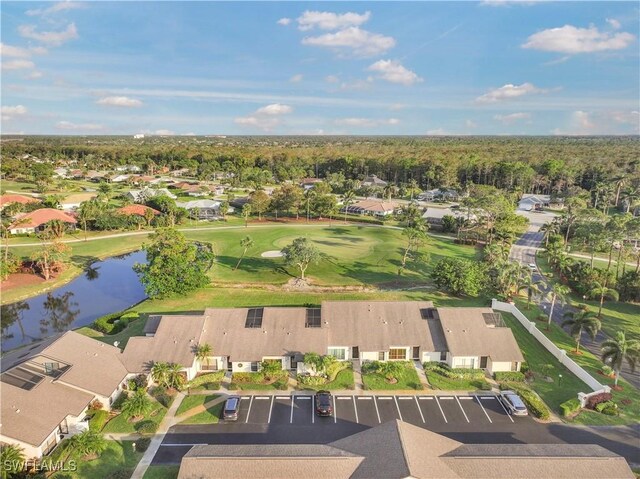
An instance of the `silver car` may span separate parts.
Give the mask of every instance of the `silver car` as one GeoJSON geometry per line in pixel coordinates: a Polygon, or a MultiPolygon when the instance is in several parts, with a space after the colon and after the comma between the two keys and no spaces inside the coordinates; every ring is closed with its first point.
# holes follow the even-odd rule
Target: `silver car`
{"type": "Polygon", "coordinates": [[[509,390],[504,390],[506,391],[501,391],[499,398],[505,407],[505,408],[509,414],[519,416],[528,416],[528,411],[524,403],[520,397],[513,391],[509,390]]]}

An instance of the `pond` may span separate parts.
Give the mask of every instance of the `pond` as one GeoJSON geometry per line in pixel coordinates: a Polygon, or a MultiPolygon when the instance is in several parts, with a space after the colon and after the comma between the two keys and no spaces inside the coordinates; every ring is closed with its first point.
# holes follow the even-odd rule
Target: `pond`
{"type": "Polygon", "coordinates": [[[141,301],[146,298],[144,289],[132,267],[136,263],[143,263],[147,260],[143,251],[131,253],[92,263],[80,277],[59,288],[32,298],[1,306],[0,312],[3,352],[61,332],[88,325],[101,316],[123,310],[141,301]]]}

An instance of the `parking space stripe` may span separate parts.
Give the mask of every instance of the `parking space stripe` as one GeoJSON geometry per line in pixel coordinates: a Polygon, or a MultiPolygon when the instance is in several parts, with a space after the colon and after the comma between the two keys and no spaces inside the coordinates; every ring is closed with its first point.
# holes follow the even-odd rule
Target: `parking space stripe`
{"type": "Polygon", "coordinates": [[[336,399],[343,400],[351,400],[351,397],[349,396],[341,396],[336,399]]]}
{"type": "Polygon", "coordinates": [[[268,396],[255,396],[255,399],[270,399],[270,397],[268,396]]]}
{"type": "Polygon", "coordinates": [[[246,423],[248,423],[249,418],[252,404],[254,397],[255,396],[251,396],[248,410],[247,415],[245,422],[246,423]]]}
{"type": "Polygon", "coordinates": [[[474,396],[478,403],[482,409],[485,415],[489,421],[491,424],[492,422],[492,421],[485,409],[482,403],[478,397],[479,396],[474,396]]]}
{"type": "Polygon", "coordinates": [[[290,399],[291,396],[276,396],[276,399],[290,399]]]}
{"type": "Polygon", "coordinates": [[[425,423],[425,419],[421,409],[419,405],[418,397],[414,396],[415,401],[421,417],[423,423],[425,423]]]}
{"type": "Polygon", "coordinates": [[[376,399],[383,400],[390,400],[394,398],[390,397],[379,397],[376,399]]]}
{"type": "Polygon", "coordinates": [[[402,400],[411,400],[411,397],[409,396],[400,396],[398,397],[397,398],[397,399],[402,400]]]}
{"type": "Polygon", "coordinates": [[[403,418],[397,401],[397,397],[396,396],[392,397],[394,398],[395,403],[399,416],[399,418],[402,422],[403,420],[403,418]]]}
{"type": "Polygon", "coordinates": [[[308,400],[312,399],[312,396],[297,395],[296,394],[295,399],[303,399],[308,400]]]}
{"type": "Polygon", "coordinates": [[[379,411],[378,409],[376,397],[374,396],[373,398],[376,411],[377,417],[380,425],[381,421],[379,411]]]}
{"type": "Polygon", "coordinates": [[[315,421],[315,396],[312,396],[312,404],[311,413],[312,425],[315,421]]]}
{"type": "Polygon", "coordinates": [[[294,396],[291,396],[291,406],[290,419],[290,423],[294,422],[293,421],[294,402],[294,396]]]}
{"type": "Polygon", "coordinates": [[[269,412],[268,419],[268,423],[270,423],[270,421],[272,413],[273,406],[275,398],[275,396],[272,396],[272,400],[271,400],[269,412]]]}
{"type": "Polygon", "coordinates": [[[495,400],[500,404],[502,408],[505,412],[507,416],[511,421],[513,423],[514,421],[510,414],[509,413],[504,406],[504,405],[501,400],[500,400],[496,397],[495,396],[495,400]]]}
{"type": "Polygon", "coordinates": [[[463,407],[462,406],[457,396],[455,398],[459,406],[462,411],[465,418],[468,424],[470,422],[463,407]]]}
{"type": "Polygon", "coordinates": [[[370,400],[373,398],[369,396],[361,396],[363,397],[359,397],[356,399],[363,400],[370,400]]]}
{"type": "Polygon", "coordinates": [[[356,423],[359,424],[359,421],[357,408],[355,398],[355,396],[352,396],[352,397],[354,408],[355,415],[356,419],[356,423]]]}
{"type": "Polygon", "coordinates": [[[170,443],[164,444],[164,443],[159,446],[161,447],[183,447],[187,446],[189,447],[203,445],[208,445],[205,443],[186,443],[182,444],[178,443],[170,443]]]}
{"type": "Polygon", "coordinates": [[[445,422],[446,423],[448,423],[447,419],[441,406],[437,396],[435,397],[436,403],[437,403],[442,415],[445,422]]]}
{"type": "Polygon", "coordinates": [[[422,400],[432,400],[435,398],[428,396],[420,396],[419,399],[422,400]]]}
{"type": "Polygon", "coordinates": [[[334,424],[337,423],[337,401],[334,401],[333,413],[334,417],[334,424]]]}
{"type": "Polygon", "coordinates": [[[250,398],[251,397],[243,396],[239,399],[244,400],[249,400],[250,398]]]}

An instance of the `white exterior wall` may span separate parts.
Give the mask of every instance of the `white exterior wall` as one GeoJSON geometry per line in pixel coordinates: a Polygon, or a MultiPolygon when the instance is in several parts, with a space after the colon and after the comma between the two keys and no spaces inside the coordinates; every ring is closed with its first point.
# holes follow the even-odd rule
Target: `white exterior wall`
{"type": "Polygon", "coordinates": [[[7,444],[14,444],[23,449],[24,451],[25,458],[29,459],[32,458],[40,458],[42,455],[42,448],[39,446],[34,446],[30,444],[22,442],[4,435],[0,434],[0,442],[7,444]]]}
{"type": "MultiPolygon", "coordinates": [[[[500,372],[507,372],[512,370],[512,362],[494,362],[489,358],[487,365],[487,369],[489,373],[500,372]]],[[[518,361],[516,370],[519,371],[521,362],[520,364],[518,361]]]]}
{"type": "Polygon", "coordinates": [[[341,349],[345,350],[345,356],[343,359],[339,358],[337,359],[342,360],[350,360],[351,358],[351,347],[343,346],[329,346],[327,350],[327,354],[330,354],[329,350],[334,349],[341,349]]]}
{"type": "Polygon", "coordinates": [[[251,372],[251,361],[247,362],[232,362],[232,372],[251,372]]]}
{"type": "Polygon", "coordinates": [[[463,356],[452,357],[448,352],[447,359],[448,359],[447,363],[453,368],[468,367],[465,363],[470,360],[473,359],[473,364],[470,368],[479,368],[480,360],[478,356],[470,357],[461,357],[463,356]],[[451,362],[448,361],[451,360],[451,362]]]}
{"type": "Polygon", "coordinates": [[[360,352],[360,358],[361,362],[364,361],[378,361],[379,359],[379,352],[375,351],[371,352],[360,352]]]}
{"type": "Polygon", "coordinates": [[[422,362],[430,362],[435,361],[440,362],[441,352],[424,352],[423,350],[422,355],[422,362]]]}

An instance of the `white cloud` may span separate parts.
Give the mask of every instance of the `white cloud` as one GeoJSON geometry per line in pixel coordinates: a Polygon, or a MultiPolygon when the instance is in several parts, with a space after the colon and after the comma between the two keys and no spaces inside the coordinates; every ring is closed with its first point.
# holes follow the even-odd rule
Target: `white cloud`
{"type": "Polygon", "coordinates": [[[578,110],[571,113],[566,130],[562,128],[556,128],[550,132],[556,135],[583,135],[606,134],[636,134],[640,133],[640,112],[627,110],[611,110],[589,111],[578,110]]]}
{"type": "Polygon", "coordinates": [[[27,108],[22,105],[17,105],[15,106],[2,106],[0,112],[2,121],[6,121],[11,120],[15,116],[25,115],[28,111],[27,108]]]}
{"type": "Polygon", "coordinates": [[[468,128],[477,128],[477,123],[469,119],[468,118],[465,122],[465,126],[468,128]]]}
{"type": "Polygon", "coordinates": [[[30,79],[38,79],[42,77],[43,75],[43,73],[39,71],[33,71],[25,78],[30,79]]]}
{"type": "Polygon", "coordinates": [[[544,66],[553,66],[553,65],[565,63],[567,61],[572,57],[568,55],[567,55],[556,59],[543,63],[544,66]]]}
{"type": "Polygon", "coordinates": [[[73,130],[77,131],[88,130],[93,131],[97,130],[101,130],[104,128],[102,125],[89,123],[81,124],[77,124],[72,122],[66,121],[60,121],[56,124],[56,128],[60,130],[73,130]]]}
{"type": "Polygon", "coordinates": [[[96,103],[101,105],[132,108],[130,107],[139,107],[143,105],[142,101],[124,96],[111,96],[99,99],[96,103]]]}
{"type": "Polygon", "coordinates": [[[416,73],[403,66],[399,61],[393,60],[379,60],[368,67],[368,70],[378,73],[378,77],[386,81],[393,83],[397,83],[405,85],[411,85],[417,82],[424,81],[416,73]]]}
{"type": "Polygon", "coordinates": [[[396,118],[384,119],[358,118],[343,118],[334,120],[334,124],[342,126],[363,127],[377,127],[387,125],[396,125],[400,123],[400,120],[396,118]]]}
{"type": "Polygon", "coordinates": [[[426,133],[427,135],[432,136],[442,136],[449,135],[449,132],[448,132],[442,128],[438,128],[436,129],[428,130],[426,133]]]}
{"type": "Polygon", "coordinates": [[[303,75],[301,74],[294,74],[289,80],[290,82],[295,83],[301,82],[303,79],[303,75]]]}
{"type": "Polygon", "coordinates": [[[478,103],[493,103],[516,98],[530,94],[545,93],[549,91],[535,87],[533,84],[527,82],[520,85],[507,84],[499,88],[491,90],[483,95],[482,95],[474,100],[478,103]]]}
{"type": "Polygon", "coordinates": [[[597,52],[609,50],[618,50],[623,49],[630,45],[636,36],[626,32],[614,33],[600,32],[594,25],[587,28],[581,28],[570,25],[566,25],[562,27],[544,30],[536,33],[528,37],[527,42],[521,46],[524,48],[573,54],[597,52]]]}
{"type": "Polygon", "coordinates": [[[283,17],[285,18],[280,18],[277,22],[277,24],[284,26],[286,26],[290,24],[292,20],[289,18],[283,17]]]}
{"type": "Polygon", "coordinates": [[[325,77],[325,81],[329,83],[337,83],[340,81],[338,76],[332,75],[327,75],[329,76],[325,77]]]}
{"type": "Polygon", "coordinates": [[[180,135],[182,136],[196,136],[196,133],[192,132],[187,132],[189,133],[184,133],[180,135]]]}
{"type": "Polygon", "coordinates": [[[28,60],[20,59],[15,60],[11,60],[6,62],[2,61],[2,70],[14,70],[27,69],[31,69],[35,67],[35,65],[32,61],[28,60]]]}
{"type": "Polygon", "coordinates": [[[389,110],[394,111],[402,110],[406,108],[407,106],[407,105],[400,103],[396,103],[389,106],[389,110]]]}
{"type": "Polygon", "coordinates": [[[621,24],[620,21],[617,20],[612,18],[607,18],[606,21],[613,29],[617,30],[621,28],[621,24]]]}
{"type": "Polygon", "coordinates": [[[160,130],[156,130],[153,134],[159,136],[173,136],[177,134],[174,131],[166,129],[158,129],[160,130]]]}
{"type": "Polygon", "coordinates": [[[518,121],[532,118],[531,117],[531,114],[524,112],[518,112],[509,114],[505,115],[499,114],[494,115],[494,119],[501,122],[506,125],[510,125],[518,121]]]}
{"type": "Polygon", "coordinates": [[[373,80],[370,76],[367,80],[359,79],[351,81],[346,81],[341,83],[339,88],[344,91],[353,90],[361,91],[370,89],[372,86],[372,82],[373,80]]]}
{"type": "Polygon", "coordinates": [[[368,11],[363,14],[359,14],[351,12],[342,14],[338,14],[331,12],[305,11],[297,20],[299,29],[303,31],[311,30],[316,27],[323,30],[336,30],[354,26],[359,26],[367,22],[371,16],[371,12],[368,11]]]}
{"type": "Polygon", "coordinates": [[[640,124],[640,111],[614,111],[608,112],[604,115],[617,123],[624,124],[629,124],[639,126],[640,124]]]}
{"type": "Polygon", "coordinates": [[[256,110],[256,115],[264,115],[275,116],[279,115],[288,114],[293,111],[292,106],[276,103],[274,104],[267,105],[256,110]]]}
{"type": "Polygon", "coordinates": [[[340,53],[349,52],[356,56],[367,57],[381,54],[394,47],[396,42],[394,38],[374,33],[355,27],[350,27],[334,33],[328,33],[314,37],[306,37],[302,40],[302,44],[307,45],[330,48],[340,53]]]}
{"type": "Polygon", "coordinates": [[[83,3],[68,1],[63,1],[53,4],[52,6],[45,9],[39,9],[27,10],[25,13],[26,15],[31,16],[46,15],[59,12],[64,11],[81,8],[83,7],[83,3]]]}
{"type": "Polygon", "coordinates": [[[22,25],[18,27],[18,31],[22,37],[37,40],[51,46],[59,46],[68,41],[79,37],[75,23],[70,23],[65,30],[58,32],[44,32],[40,33],[36,31],[36,27],[33,25],[22,25]]]}

